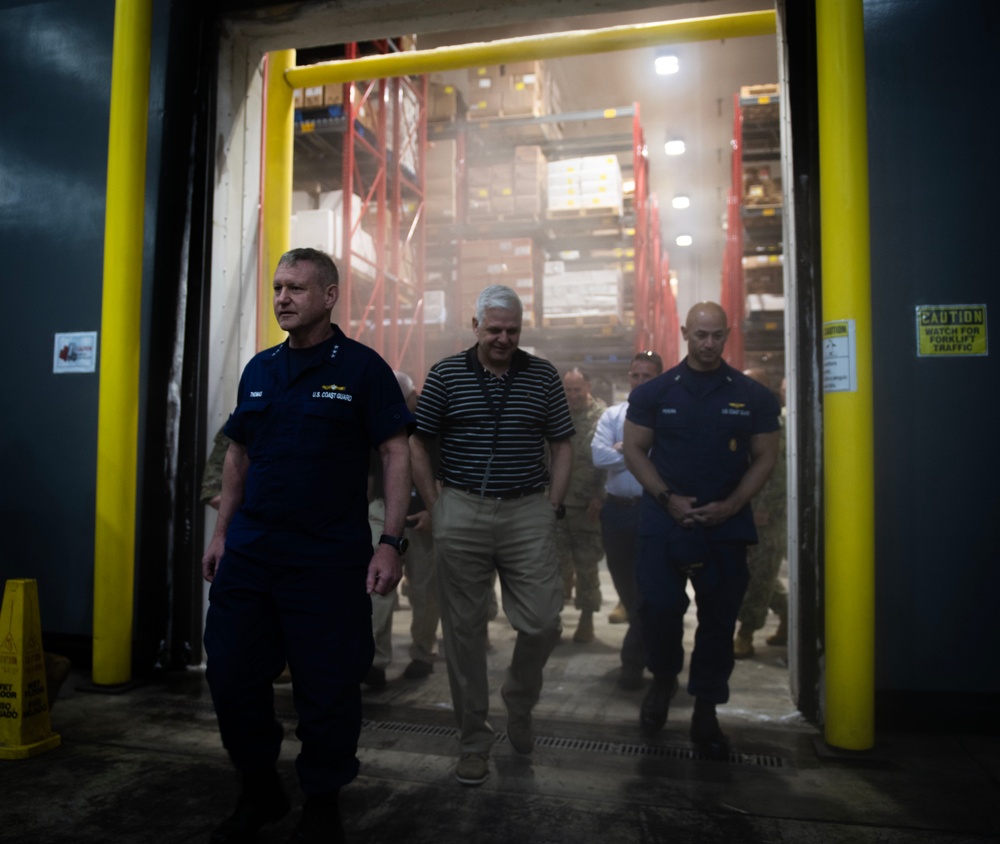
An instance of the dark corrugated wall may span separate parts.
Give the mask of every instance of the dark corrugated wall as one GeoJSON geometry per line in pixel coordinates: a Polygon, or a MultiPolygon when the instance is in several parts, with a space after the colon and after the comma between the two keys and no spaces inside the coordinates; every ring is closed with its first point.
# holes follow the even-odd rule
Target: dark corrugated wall
{"type": "Polygon", "coordinates": [[[1000,628],[995,607],[1000,590],[1000,455],[995,396],[1000,380],[1000,291],[997,201],[1000,191],[997,57],[1000,53],[1000,6],[984,0],[866,0],[865,18],[868,89],[875,396],[877,621],[877,684],[882,712],[902,717],[941,707],[986,711],[1000,693],[1000,674],[990,667],[1000,650],[1000,628]],[[917,358],[914,308],[920,304],[986,304],[994,323],[991,354],[982,358],[917,358]]]}

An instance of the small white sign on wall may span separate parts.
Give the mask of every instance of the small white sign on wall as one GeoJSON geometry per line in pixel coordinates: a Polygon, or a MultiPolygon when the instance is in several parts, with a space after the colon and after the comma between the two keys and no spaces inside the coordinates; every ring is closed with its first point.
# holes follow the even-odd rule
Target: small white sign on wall
{"type": "Polygon", "coordinates": [[[856,339],[855,319],[829,321],[823,324],[823,385],[824,393],[843,392],[857,392],[856,339]]]}
{"type": "Polygon", "coordinates": [[[53,374],[81,373],[93,373],[96,369],[97,339],[97,331],[89,332],[67,332],[55,334],[53,361],[53,374]]]}

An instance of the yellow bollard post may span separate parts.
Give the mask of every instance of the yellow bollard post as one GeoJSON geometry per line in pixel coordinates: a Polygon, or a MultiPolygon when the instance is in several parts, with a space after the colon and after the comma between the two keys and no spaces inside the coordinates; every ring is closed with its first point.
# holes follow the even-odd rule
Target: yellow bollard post
{"type": "Polygon", "coordinates": [[[32,578],[6,581],[0,618],[0,759],[23,759],[56,747],[62,742],[60,736],[51,730],[39,607],[36,582],[32,578]]]}
{"type": "Polygon", "coordinates": [[[817,0],[816,7],[824,341],[823,463],[825,507],[825,668],[824,739],[829,746],[846,751],[871,751],[875,738],[875,503],[872,360],[872,325],[866,93],[863,0],[817,0]]]}

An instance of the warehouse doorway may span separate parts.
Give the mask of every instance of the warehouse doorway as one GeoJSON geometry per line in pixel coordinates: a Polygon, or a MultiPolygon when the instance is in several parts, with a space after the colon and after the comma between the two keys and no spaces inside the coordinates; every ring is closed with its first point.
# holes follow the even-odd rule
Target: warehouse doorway
{"type": "MultiPolygon", "coordinates": [[[[309,23],[300,22],[303,31],[296,31],[295,37],[306,40],[295,42],[287,31],[276,35],[264,24],[255,37],[235,38],[224,43],[223,71],[220,80],[220,101],[228,129],[219,132],[229,140],[216,200],[216,219],[239,220],[239,225],[217,230],[213,251],[215,262],[224,276],[234,282],[226,286],[213,284],[212,333],[227,356],[210,362],[211,382],[221,388],[213,392],[214,405],[208,427],[224,419],[228,409],[228,397],[234,394],[240,366],[255,351],[256,339],[252,315],[257,309],[257,249],[247,246],[258,242],[256,210],[259,203],[258,185],[260,152],[259,134],[253,130],[260,122],[260,105],[263,82],[259,61],[262,49],[276,49],[290,43],[315,44],[316,34],[308,31],[309,23]]],[[[371,38],[385,33],[373,32],[370,26],[351,22],[343,26],[331,20],[327,31],[336,33],[338,38],[371,38]]],[[[713,284],[707,281],[709,270],[695,271],[691,275],[699,277],[689,301],[712,297],[713,284]]],[[[797,576],[794,547],[790,556],[789,574],[792,581],[797,576]]],[[[793,656],[791,668],[791,688],[797,685],[793,649],[788,650],[793,656]]],[[[725,152],[715,148],[716,159],[725,166],[725,152]]],[[[719,4],[705,3],[690,6],[710,8],[719,4]]],[[[789,381],[789,390],[795,392],[795,376],[789,381]]],[[[414,29],[420,29],[422,21],[410,21],[414,29]]],[[[673,13],[676,9],[671,7],[657,11],[673,13]]],[[[787,286],[789,291],[794,291],[794,279],[787,286]]],[[[797,477],[793,466],[789,477],[797,477]]],[[[613,391],[613,378],[608,376],[613,391]]],[[[779,85],[782,72],[779,64],[779,85]]]]}

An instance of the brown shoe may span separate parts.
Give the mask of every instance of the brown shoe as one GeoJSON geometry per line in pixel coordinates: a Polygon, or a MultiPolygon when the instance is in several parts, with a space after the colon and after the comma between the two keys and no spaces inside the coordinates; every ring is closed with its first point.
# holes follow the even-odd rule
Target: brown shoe
{"type": "Polygon", "coordinates": [[[609,623],[616,624],[628,623],[629,619],[628,614],[623,604],[619,601],[616,607],[609,613],[608,618],[609,623]]]}
{"type": "Polygon", "coordinates": [[[593,622],[593,615],[592,611],[581,611],[580,619],[576,630],[573,636],[574,643],[589,643],[594,641],[595,636],[593,622]]]}
{"type": "Polygon", "coordinates": [[[488,754],[479,752],[462,753],[457,764],[455,773],[456,779],[460,784],[467,786],[478,786],[485,782],[489,773],[488,754]]]}
{"type": "Polygon", "coordinates": [[[734,639],[733,650],[735,659],[745,659],[753,656],[755,652],[753,644],[753,633],[743,626],[741,626],[734,639]]]}
{"type": "Polygon", "coordinates": [[[766,643],[770,646],[787,646],[788,641],[787,626],[787,619],[781,616],[779,626],[773,635],[766,638],[766,643]]]}

